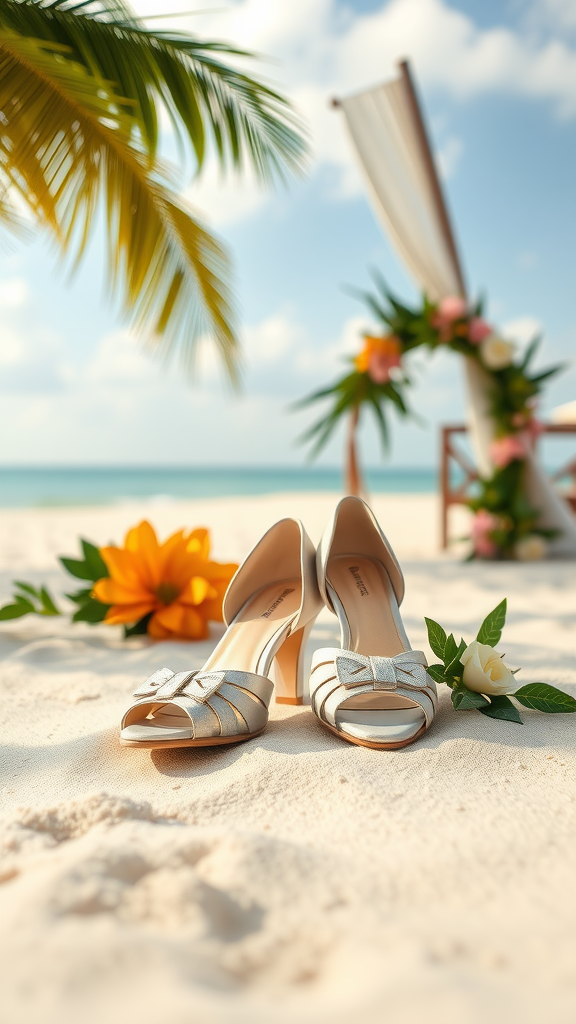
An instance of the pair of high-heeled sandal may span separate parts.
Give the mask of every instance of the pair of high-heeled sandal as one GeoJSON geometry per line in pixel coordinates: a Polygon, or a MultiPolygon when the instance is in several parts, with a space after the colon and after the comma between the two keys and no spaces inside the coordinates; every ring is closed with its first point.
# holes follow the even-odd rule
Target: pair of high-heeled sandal
{"type": "Polygon", "coordinates": [[[280,520],[265,534],[238,569],[225,595],[223,609],[227,630],[201,670],[175,673],[164,667],[153,674],[134,692],[135,701],[122,720],[120,739],[123,745],[149,748],[196,747],[238,742],[257,736],[267,725],[269,704],[274,690],[277,703],[299,704],[303,703],[304,653],[308,635],[323,604],[337,615],[341,631],[341,647],[315,650],[309,682],[312,709],[324,726],[351,743],[390,750],[411,743],[424,733],[433,720],[437,704],[436,684],[427,673],[425,654],[411,649],[398,610],[404,594],[403,576],[395,556],[369,507],[360,498],[346,497],[339,504],[316,552],[301,522],[291,519],[280,520]]]}

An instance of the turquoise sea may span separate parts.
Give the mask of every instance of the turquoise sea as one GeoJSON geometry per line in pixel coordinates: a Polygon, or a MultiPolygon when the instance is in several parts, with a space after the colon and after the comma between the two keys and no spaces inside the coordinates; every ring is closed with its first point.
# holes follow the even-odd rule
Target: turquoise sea
{"type": "MultiPolygon", "coordinates": [[[[106,504],[118,502],[124,499],[161,497],[174,498],[201,498],[303,491],[338,491],[342,489],[341,469],[320,467],[188,467],[0,467],[0,507],[31,507],[106,504]]],[[[434,469],[405,469],[375,468],[366,471],[367,485],[371,493],[422,493],[435,491],[437,484],[437,475],[434,469]]]]}

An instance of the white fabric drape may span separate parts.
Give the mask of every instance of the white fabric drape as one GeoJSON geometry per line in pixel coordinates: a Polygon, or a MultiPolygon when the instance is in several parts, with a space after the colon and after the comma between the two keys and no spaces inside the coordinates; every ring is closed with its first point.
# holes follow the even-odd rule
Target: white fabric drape
{"type": "MultiPolygon", "coordinates": [[[[443,229],[405,79],[400,78],[340,101],[347,127],[364,174],[373,208],[386,233],[416,282],[432,300],[460,293],[460,280],[457,266],[443,229]]],[[[535,458],[529,454],[527,472],[528,498],[540,512],[539,526],[560,530],[560,536],[550,545],[553,554],[576,556],[576,520],[567,504],[556,492],[535,458]]],[[[487,376],[473,360],[465,359],[465,371],[468,394],[468,421],[472,445],[480,474],[488,477],[493,471],[489,450],[493,435],[493,423],[488,413],[487,376]]]]}
{"type": "Polygon", "coordinates": [[[438,221],[435,201],[423,161],[421,147],[402,79],[398,79],[340,101],[351,137],[360,160],[375,211],[385,231],[418,284],[434,299],[459,293],[458,275],[438,221]]]}

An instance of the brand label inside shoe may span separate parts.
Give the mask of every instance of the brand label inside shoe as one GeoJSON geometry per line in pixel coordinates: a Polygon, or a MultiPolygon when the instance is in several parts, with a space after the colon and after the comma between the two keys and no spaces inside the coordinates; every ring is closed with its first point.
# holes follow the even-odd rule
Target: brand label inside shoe
{"type": "Polygon", "coordinates": [[[361,577],[358,566],[350,566],[349,569],[350,572],[354,578],[356,586],[361,596],[368,596],[369,594],[368,590],[361,577]]]}
{"type": "Polygon", "coordinates": [[[282,602],[287,596],[294,592],[294,588],[288,588],[283,591],[279,596],[262,615],[261,617],[268,618],[272,613],[282,602]]]}

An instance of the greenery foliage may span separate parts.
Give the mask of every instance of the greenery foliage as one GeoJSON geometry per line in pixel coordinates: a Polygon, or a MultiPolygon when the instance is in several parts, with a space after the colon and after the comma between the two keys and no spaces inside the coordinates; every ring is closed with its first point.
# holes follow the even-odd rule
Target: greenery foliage
{"type": "MultiPolygon", "coordinates": [[[[374,414],[384,449],[387,450],[389,443],[389,430],[386,413],[387,403],[391,403],[400,415],[407,416],[409,412],[403,393],[403,387],[408,381],[403,377],[401,381],[390,380],[383,384],[373,381],[367,373],[361,373],[356,369],[346,375],[330,387],[318,390],[295,404],[293,409],[300,409],[324,399],[333,398],[333,404],[329,412],[310,427],[301,437],[302,442],[313,441],[311,458],[316,457],[328,441],[343,415],[358,410],[364,406],[370,409],[374,414]]],[[[349,359],[350,363],[354,364],[354,359],[349,359]]]]}
{"type": "MultiPolygon", "coordinates": [[[[59,559],[64,568],[75,578],[93,583],[108,576],[108,569],[97,546],[81,538],[80,542],[83,555],[82,559],[74,559],[63,557],[59,559]]],[[[77,607],[72,617],[72,622],[85,622],[91,624],[96,624],[103,621],[110,606],[101,602],[92,595],[92,586],[78,590],[66,595],[77,607]]]]}
{"type": "MultiPolygon", "coordinates": [[[[457,644],[453,634],[448,635],[441,625],[429,618],[425,618],[430,646],[439,662],[428,667],[427,671],[436,683],[444,683],[450,687],[452,703],[455,710],[477,710],[488,717],[523,724],[519,711],[511,699],[528,708],[546,713],[576,713],[576,698],[546,683],[536,682],[525,685],[509,694],[484,694],[471,690],[466,686],[464,677],[465,667],[461,659],[468,646],[464,638],[457,644]]],[[[506,598],[490,612],[481,625],[476,637],[480,644],[496,647],[501,637],[506,618],[507,603],[506,598]]]]}
{"type": "Polygon", "coordinates": [[[12,601],[0,608],[0,621],[5,621],[22,617],[31,613],[46,616],[57,616],[61,614],[47,588],[43,586],[39,589],[28,583],[15,581],[13,585],[16,589],[12,601]]]}
{"type": "Polygon", "coordinates": [[[384,445],[388,443],[387,409],[393,408],[402,416],[410,414],[407,392],[411,382],[406,364],[409,353],[419,348],[449,348],[475,363],[485,386],[494,433],[494,470],[491,476],[480,481],[470,505],[473,512],[482,514],[476,518],[471,557],[517,557],[520,543],[533,537],[550,538],[555,534],[538,527],[539,511],[532,506],[526,496],[525,459],[537,436],[539,425],[534,414],[536,400],[545,382],[560,370],[559,365],[536,373],[531,367],[541,339],[534,338],[521,359],[516,359],[513,344],[498,337],[491,326],[484,321],[481,300],[470,306],[460,297],[450,297],[439,303],[431,302],[425,295],[419,307],[409,307],[392,294],[381,277],[375,275],[375,291],[356,292],[382,327],[382,336],[378,338],[365,334],[365,349],[351,362],[354,368],[329,387],[318,390],[298,403],[299,408],[321,401],[331,403],[326,413],[303,435],[302,440],[313,442],[312,457],[318,454],[344,415],[354,414],[357,420],[363,407],[374,411],[384,445]]]}
{"type": "Polygon", "coordinates": [[[104,206],[107,228],[109,285],[130,323],[146,334],[163,338],[166,345],[178,344],[188,358],[200,333],[210,332],[232,377],[236,375],[238,358],[228,256],[218,240],[201,224],[179,194],[174,171],[158,158],[159,110],[167,110],[182,152],[190,151],[198,174],[212,151],[223,170],[252,168],[264,183],[301,169],[307,148],[298,119],[283,95],[229,63],[253,55],[221,43],[202,41],[180,31],[153,31],[121,0],[0,0],[0,224],[13,231],[19,222],[17,203],[24,203],[36,224],[48,230],[60,251],[78,263],[94,230],[98,211],[104,206]]]}

